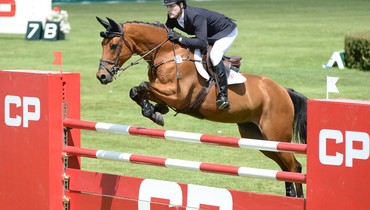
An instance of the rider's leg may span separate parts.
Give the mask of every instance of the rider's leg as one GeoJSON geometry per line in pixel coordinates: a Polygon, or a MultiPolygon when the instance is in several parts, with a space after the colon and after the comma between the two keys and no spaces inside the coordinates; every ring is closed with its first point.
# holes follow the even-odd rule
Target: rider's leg
{"type": "Polygon", "coordinates": [[[228,100],[228,96],[227,92],[228,88],[227,79],[227,75],[225,69],[225,67],[223,61],[221,61],[215,66],[214,67],[215,72],[217,76],[217,77],[219,92],[216,99],[216,104],[218,109],[221,110],[226,110],[230,108],[230,106],[228,100]]]}
{"type": "Polygon", "coordinates": [[[237,28],[235,28],[229,35],[223,38],[216,41],[213,45],[213,47],[210,53],[210,58],[215,70],[217,77],[219,92],[216,99],[216,104],[218,109],[221,110],[225,110],[229,109],[230,106],[228,100],[228,96],[227,92],[228,88],[227,83],[227,76],[224,64],[223,63],[222,58],[223,56],[229,48],[235,39],[237,35],[237,28]]]}

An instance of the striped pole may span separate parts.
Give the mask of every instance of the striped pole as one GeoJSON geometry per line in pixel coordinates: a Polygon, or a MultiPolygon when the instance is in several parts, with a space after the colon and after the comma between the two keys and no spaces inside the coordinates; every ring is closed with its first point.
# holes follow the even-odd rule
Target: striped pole
{"type": "Polygon", "coordinates": [[[66,146],[62,151],[70,155],[87,157],[92,158],[126,162],[137,164],[142,164],[158,166],[169,168],[183,169],[196,171],[231,175],[238,176],[258,178],[292,182],[299,183],[306,183],[306,175],[298,173],[277,171],[273,170],[252,168],[248,167],[235,166],[219,164],[207,163],[193,161],[174,159],[157,157],[126,153],[117,152],[102,150],[98,150],[74,147],[70,146],[66,146]]]}
{"type": "Polygon", "coordinates": [[[274,141],[261,140],[244,138],[226,137],[213,135],[167,130],[132,126],[122,125],[107,123],[87,121],[71,119],[65,119],[63,123],[65,127],[96,131],[101,132],[109,132],[137,136],[144,136],[168,140],[188,142],[197,143],[205,143],[214,144],[231,147],[235,147],[253,149],[261,150],[265,151],[284,152],[291,152],[295,153],[306,154],[307,149],[307,145],[303,144],[289,143],[274,141]]]}

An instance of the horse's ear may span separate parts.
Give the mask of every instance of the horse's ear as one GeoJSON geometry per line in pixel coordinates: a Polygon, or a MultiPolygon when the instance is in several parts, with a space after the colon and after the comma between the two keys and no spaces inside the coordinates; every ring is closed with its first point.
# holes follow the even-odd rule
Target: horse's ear
{"type": "Polygon", "coordinates": [[[104,27],[106,29],[111,25],[109,23],[105,21],[98,17],[95,18],[100,22],[98,23],[101,23],[104,27]]]}
{"type": "Polygon", "coordinates": [[[112,28],[111,30],[115,32],[122,32],[122,28],[121,24],[118,23],[111,19],[107,17],[108,21],[109,21],[110,25],[112,28]]]}

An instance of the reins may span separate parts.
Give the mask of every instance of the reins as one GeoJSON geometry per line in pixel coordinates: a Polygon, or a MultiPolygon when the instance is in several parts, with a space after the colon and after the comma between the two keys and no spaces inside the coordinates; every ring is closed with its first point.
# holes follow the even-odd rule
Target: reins
{"type": "Polygon", "coordinates": [[[140,63],[140,61],[144,59],[144,57],[145,57],[150,54],[152,53],[165,44],[168,40],[168,38],[165,39],[165,40],[152,49],[146,53],[142,55],[140,55],[140,58],[133,62],[132,62],[127,66],[123,68],[118,68],[116,73],[119,73],[117,72],[122,71],[121,73],[131,67],[140,63]]]}
{"type": "MultiPolygon", "coordinates": [[[[119,59],[122,48],[123,42],[124,42],[127,47],[128,48],[129,48],[132,53],[134,53],[132,48],[128,42],[124,37],[124,32],[113,32],[116,36],[119,35],[120,37],[120,41],[118,47],[116,51],[116,57],[114,61],[105,59],[100,59],[100,63],[108,72],[115,80],[118,73],[118,78],[122,72],[135,65],[137,65],[148,55],[152,53],[165,44],[169,39],[170,38],[166,38],[165,40],[149,51],[142,55],[140,55],[140,58],[135,61],[130,63],[130,64],[123,68],[119,67],[119,59]],[[113,66],[111,69],[107,68],[104,64],[112,64],[113,66]]],[[[170,61],[175,61],[176,71],[178,81],[179,79],[180,81],[181,77],[178,67],[178,62],[182,62],[182,58],[177,57],[176,53],[175,44],[176,43],[172,42],[172,46],[173,50],[174,58],[168,61],[163,62],[158,65],[153,65],[157,67],[162,64],[166,63],[170,61]]],[[[166,29],[168,31],[167,26],[166,29]]]]}

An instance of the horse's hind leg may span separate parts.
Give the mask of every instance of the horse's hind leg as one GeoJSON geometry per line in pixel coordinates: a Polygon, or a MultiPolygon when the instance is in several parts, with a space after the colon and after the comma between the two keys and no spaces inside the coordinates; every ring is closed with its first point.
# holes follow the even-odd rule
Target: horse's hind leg
{"type": "MultiPolygon", "coordinates": [[[[280,152],[272,152],[262,151],[263,154],[276,162],[280,167],[283,171],[287,171],[301,173],[301,165],[295,158],[293,154],[280,152]],[[286,166],[292,166],[296,167],[292,169],[286,166]]],[[[304,197],[303,192],[302,184],[296,184],[296,191],[292,182],[285,182],[286,196],[293,197],[304,197]]]]}
{"type": "MultiPolygon", "coordinates": [[[[287,153],[279,153],[275,152],[261,151],[264,155],[271,159],[275,161],[283,171],[288,171],[301,172],[301,167],[300,163],[296,160],[293,154],[287,153]],[[286,166],[288,165],[295,165],[297,168],[292,169],[286,166]]],[[[238,124],[240,133],[243,138],[249,138],[265,140],[266,138],[257,125],[253,123],[244,123],[242,124],[238,124]]],[[[291,182],[285,182],[286,196],[294,197],[298,194],[298,197],[303,197],[303,193],[302,184],[296,186],[297,190],[297,194],[294,188],[294,184],[291,182]]]]}
{"type": "MultiPolygon", "coordinates": [[[[265,139],[276,140],[286,142],[291,142],[293,130],[292,126],[293,124],[290,120],[289,122],[287,115],[285,118],[277,115],[266,118],[261,119],[260,125],[262,130],[262,134],[267,138],[265,139]]],[[[294,153],[280,152],[263,152],[266,156],[274,160],[280,167],[284,171],[299,173],[302,171],[302,167],[295,157],[294,153]]],[[[296,193],[295,192],[292,182],[286,182],[286,195],[294,197],[304,197],[303,188],[302,183],[295,183],[296,193]]],[[[270,111],[270,115],[274,115],[275,114],[270,111]]]]}

